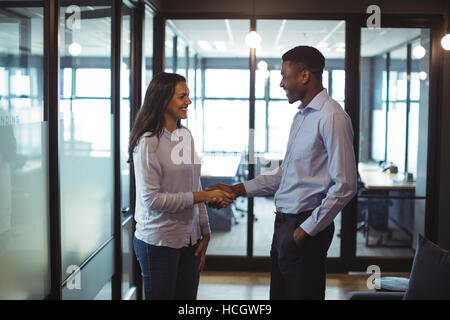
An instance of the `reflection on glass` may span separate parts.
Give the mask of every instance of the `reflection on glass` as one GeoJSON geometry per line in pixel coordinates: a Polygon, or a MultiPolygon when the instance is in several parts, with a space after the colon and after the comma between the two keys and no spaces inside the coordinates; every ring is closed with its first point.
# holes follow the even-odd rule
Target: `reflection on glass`
{"type": "Polygon", "coordinates": [[[50,292],[49,235],[48,175],[47,147],[48,143],[48,125],[43,120],[43,19],[43,8],[9,8],[0,13],[0,70],[0,271],[0,299],[44,299],[50,292]]]}
{"type": "Polygon", "coordinates": [[[81,16],[82,22],[80,28],[68,28],[65,19],[66,7],[61,7],[61,43],[60,48],[61,64],[61,72],[65,69],[72,69],[73,80],[69,83],[62,82],[62,92],[71,92],[69,100],[62,96],[60,100],[60,127],[61,131],[60,147],[61,221],[62,255],[62,280],[68,276],[65,272],[70,265],[79,265],[112,235],[113,162],[111,152],[113,120],[111,116],[111,100],[110,41],[111,37],[110,30],[111,16],[104,16],[110,7],[81,7],[81,16]],[[75,41],[82,47],[81,53],[74,58],[67,48],[75,41]]]}
{"type": "Polygon", "coordinates": [[[376,30],[362,29],[361,36],[362,61],[361,66],[361,104],[360,108],[361,124],[359,171],[361,182],[358,198],[358,211],[357,256],[368,256],[412,257],[417,234],[424,232],[425,206],[426,200],[417,197],[426,195],[426,164],[428,123],[428,86],[426,81],[429,62],[429,29],[392,29],[389,37],[383,36],[384,30],[376,30]],[[412,48],[420,43],[426,50],[425,56],[418,58],[412,54],[412,48]]]}

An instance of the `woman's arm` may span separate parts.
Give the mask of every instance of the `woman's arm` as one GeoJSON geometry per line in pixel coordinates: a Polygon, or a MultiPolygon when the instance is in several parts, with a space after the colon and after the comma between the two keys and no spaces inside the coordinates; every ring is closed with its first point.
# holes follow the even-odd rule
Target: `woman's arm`
{"type": "Polygon", "coordinates": [[[134,161],[138,161],[137,165],[139,169],[136,173],[142,175],[142,188],[140,196],[143,201],[145,206],[155,211],[163,211],[173,213],[186,209],[194,205],[193,192],[187,192],[167,193],[161,192],[161,182],[163,174],[161,165],[155,152],[150,145],[149,139],[145,138],[134,161]]]}

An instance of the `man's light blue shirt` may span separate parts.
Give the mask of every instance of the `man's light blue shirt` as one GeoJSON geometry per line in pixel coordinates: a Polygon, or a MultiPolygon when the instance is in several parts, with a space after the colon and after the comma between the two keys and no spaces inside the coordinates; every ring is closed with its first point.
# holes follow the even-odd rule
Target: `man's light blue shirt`
{"type": "Polygon", "coordinates": [[[312,237],[327,227],[356,193],[357,183],[357,175],[353,144],[353,131],[350,117],[337,102],[328,96],[326,89],[322,89],[307,106],[299,105],[299,111],[295,116],[290,131],[286,153],[282,165],[269,174],[264,174],[244,183],[245,188],[248,196],[259,196],[275,194],[274,199],[277,212],[296,214],[304,211],[313,210],[312,215],[300,225],[312,237]]]}

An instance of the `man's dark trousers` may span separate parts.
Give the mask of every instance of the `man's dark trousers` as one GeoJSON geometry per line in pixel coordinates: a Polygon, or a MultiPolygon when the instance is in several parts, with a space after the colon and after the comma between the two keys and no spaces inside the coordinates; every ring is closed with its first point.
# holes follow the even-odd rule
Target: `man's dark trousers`
{"type": "Polygon", "coordinates": [[[292,214],[276,213],[274,232],[271,251],[271,272],[270,295],[270,300],[285,299],[296,299],[301,300],[308,299],[323,300],[325,296],[326,268],[326,256],[334,234],[334,221],[322,231],[313,237],[308,236],[302,248],[299,248],[294,241],[293,236],[294,230],[299,226],[311,215],[312,211],[307,211],[299,214],[292,214]]]}

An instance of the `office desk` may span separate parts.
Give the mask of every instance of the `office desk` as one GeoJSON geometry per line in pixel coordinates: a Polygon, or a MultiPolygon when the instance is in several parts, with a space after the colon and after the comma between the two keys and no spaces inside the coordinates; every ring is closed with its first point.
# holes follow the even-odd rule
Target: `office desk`
{"type": "Polygon", "coordinates": [[[401,173],[393,174],[388,171],[383,172],[381,168],[376,164],[368,163],[358,163],[358,169],[364,189],[360,190],[358,198],[358,220],[365,223],[358,228],[364,227],[366,235],[366,246],[371,247],[381,246],[388,247],[410,247],[414,230],[414,204],[415,182],[409,182],[405,180],[405,175],[401,173]],[[389,227],[389,221],[395,224],[402,233],[408,236],[401,241],[403,244],[393,243],[391,236],[392,228],[389,227]],[[387,234],[387,239],[381,235],[375,245],[369,243],[369,233],[371,229],[387,234]]]}
{"type": "MultiPolygon", "coordinates": [[[[219,183],[230,185],[234,183],[241,157],[239,156],[205,156],[201,158],[202,167],[201,170],[201,181],[203,190],[212,185],[219,183]]],[[[207,207],[207,211],[209,219],[210,227],[212,232],[225,231],[231,231],[232,218],[233,214],[232,207],[231,204],[228,208],[218,209],[207,207]]]]}
{"type": "Polygon", "coordinates": [[[382,170],[377,164],[367,163],[358,163],[358,169],[359,173],[366,189],[371,190],[415,190],[415,182],[407,182],[405,179],[405,175],[401,173],[394,174],[387,172],[389,171],[383,172],[382,170]]]}

